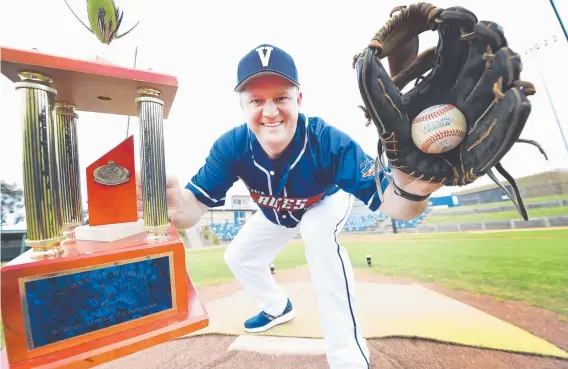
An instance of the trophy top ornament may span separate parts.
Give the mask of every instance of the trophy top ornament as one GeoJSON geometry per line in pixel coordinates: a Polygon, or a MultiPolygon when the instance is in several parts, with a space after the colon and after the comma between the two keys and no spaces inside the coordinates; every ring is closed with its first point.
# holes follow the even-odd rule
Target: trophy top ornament
{"type": "Polygon", "coordinates": [[[109,45],[114,39],[122,38],[136,28],[140,22],[139,21],[131,28],[123,34],[118,34],[118,32],[123,20],[124,14],[113,0],[86,0],[87,12],[90,26],[86,25],[77,15],[72,9],[67,0],[64,0],[68,8],[84,27],[90,32],[94,34],[101,43],[109,45]]]}
{"type": "Polygon", "coordinates": [[[114,161],[110,160],[107,165],[101,166],[95,169],[93,174],[95,183],[96,182],[103,185],[119,185],[127,182],[130,178],[130,172],[124,166],[116,165],[114,161]]]}

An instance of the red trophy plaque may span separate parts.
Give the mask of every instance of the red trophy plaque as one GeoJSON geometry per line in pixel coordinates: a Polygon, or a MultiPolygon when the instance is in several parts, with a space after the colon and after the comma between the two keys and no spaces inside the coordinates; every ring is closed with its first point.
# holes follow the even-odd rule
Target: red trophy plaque
{"type": "Polygon", "coordinates": [[[1,356],[2,368],[20,369],[35,368],[89,368],[193,332],[208,326],[208,316],[186,271],[184,244],[176,230],[168,221],[165,197],[165,172],[162,129],[163,119],[167,118],[177,90],[177,78],[155,72],[130,69],[99,62],[79,60],[30,51],[1,47],[1,72],[14,83],[21,102],[21,122],[23,126],[24,189],[27,229],[27,244],[32,248],[1,268],[2,317],[6,344],[1,356]],[[145,219],[137,221],[133,148],[133,138],[128,138],[83,171],[79,170],[76,135],[78,116],[74,110],[138,116],[141,130],[141,173],[145,219]],[[81,172],[87,175],[90,224],[83,224],[80,187],[81,172]],[[117,233],[116,229],[128,229],[127,233],[117,233]]]}
{"type": "Polygon", "coordinates": [[[132,222],[137,222],[136,193],[134,151],[134,141],[132,135],[124,141],[86,168],[86,173],[88,200],[89,222],[90,226],[132,222]]]}

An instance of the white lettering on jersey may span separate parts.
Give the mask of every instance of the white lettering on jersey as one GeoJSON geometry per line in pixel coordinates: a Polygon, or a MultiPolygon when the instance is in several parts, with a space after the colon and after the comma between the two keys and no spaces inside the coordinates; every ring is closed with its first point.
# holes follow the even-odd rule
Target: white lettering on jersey
{"type": "Polygon", "coordinates": [[[259,191],[254,189],[250,189],[249,187],[249,190],[251,193],[252,194],[264,195],[266,194],[262,191],[259,191]]]}
{"type": "Polygon", "coordinates": [[[292,208],[293,202],[294,204],[294,199],[291,199],[285,198],[283,201],[282,207],[281,208],[285,210],[291,210],[292,208]]]}
{"type": "Polygon", "coordinates": [[[259,196],[257,200],[257,203],[260,205],[268,206],[268,201],[272,198],[268,196],[259,196]]]}
{"type": "Polygon", "coordinates": [[[296,203],[296,207],[295,205],[294,210],[299,210],[304,208],[308,200],[309,199],[297,199],[296,203]]]}
{"type": "Polygon", "coordinates": [[[268,205],[273,208],[278,209],[279,209],[279,202],[283,199],[281,198],[277,198],[271,197],[268,205]]]}
{"type": "Polygon", "coordinates": [[[319,201],[323,195],[323,193],[317,195],[309,198],[298,198],[276,197],[265,195],[259,195],[257,190],[249,189],[254,202],[261,206],[271,208],[277,211],[294,211],[303,209],[309,206],[313,205],[319,201]]]}
{"type": "Polygon", "coordinates": [[[256,49],[257,53],[258,53],[262,63],[263,67],[267,67],[269,63],[271,52],[273,49],[272,47],[268,47],[264,46],[266,47],[260,47],[256,49]]]}

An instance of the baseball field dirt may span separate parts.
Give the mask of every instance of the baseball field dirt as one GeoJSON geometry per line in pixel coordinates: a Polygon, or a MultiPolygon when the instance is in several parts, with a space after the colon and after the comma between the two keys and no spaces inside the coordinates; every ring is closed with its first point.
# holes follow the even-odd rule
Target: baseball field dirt
{"type": "MultiPolygon", "coordinates": [[[[319,368],[329,368],[324,355],[269,355],[243,351],[229,351],[230,344],[238,337],[219,335],[205,335],[177,339],[150,349],[101,365],[98,369],[147,369],[151,368],[192,369],[227,368],[242,369],[269,368],[273,369],[298,368],[314,369],[319,368]]],[[[531,354],[514,353],[492,349],[485,349],[413,338],[384,338],[367,340],[371,353],[371,368],[384,369],[568,369],[568,360],[531,354]]],[[[499,299],[492,296],[475,294],[467,291],[450,290],[432,283],[422,283],[406,278],[393,278],[381,276],[361,269],[355,269],[357,282],[365,282],[387,284],[402,284],[417,283],[431,290],[471,306],[533,334],[564,350],[568,350],[568,319],[560,314],[519,302],[499,299]]],[[[206,303],[231,295],[242,290],[236,281],[215,286],[199,288],[199,294],[206,303]]],[[[278,283],[291,283],[301,281],[308,281],[310,277],[308,268],[304,267],[277,272],[275,276],[278,283]]]]}

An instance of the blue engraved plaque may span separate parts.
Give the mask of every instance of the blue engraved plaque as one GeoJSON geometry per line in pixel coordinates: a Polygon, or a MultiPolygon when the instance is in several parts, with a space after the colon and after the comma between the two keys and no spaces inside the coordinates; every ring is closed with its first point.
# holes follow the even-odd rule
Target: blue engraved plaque
{"type": "Polygon", "coordinates": [[[23,281],[23,310],[26,326],[28,348],[33,349],[82,335],[175,308],[175,293],[172,255],[166,254],[158,255],[113,263],[103,267],[97,266],[29,278],[23,281]]]}

